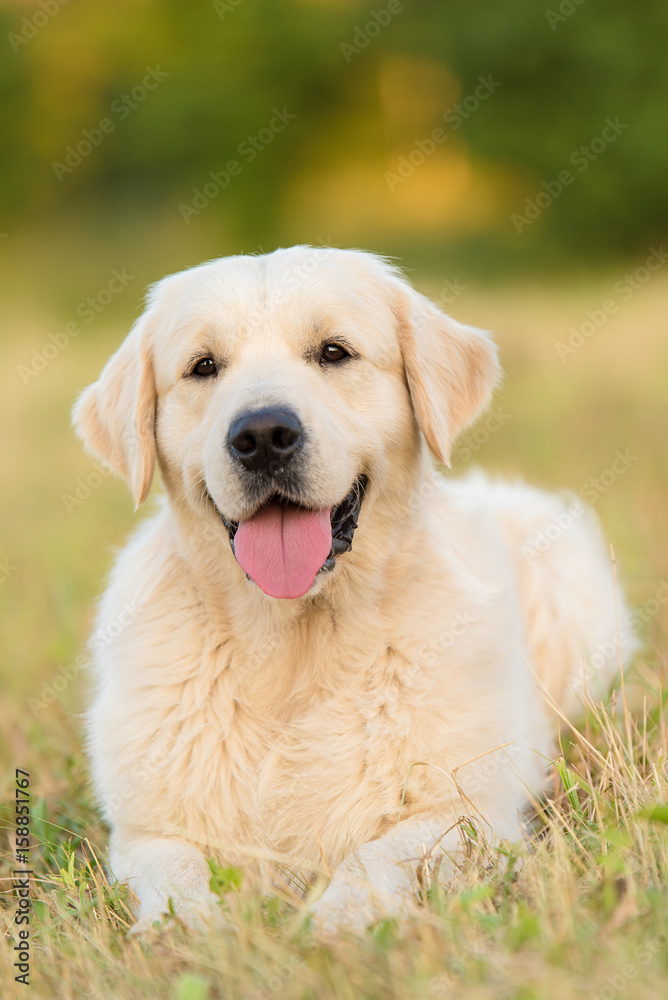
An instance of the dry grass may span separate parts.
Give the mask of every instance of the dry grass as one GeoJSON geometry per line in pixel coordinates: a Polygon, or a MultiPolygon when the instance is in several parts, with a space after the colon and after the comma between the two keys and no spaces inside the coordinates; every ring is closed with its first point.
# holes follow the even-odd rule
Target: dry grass
{"type": "MultiPolygon", "coordinates": [[[[659,590],[668,552],[665,376],[668,351],[663,325],[668,286],[660,274],[564,364],[553,346],[607,296],[616,274],[595,284],[558,290],[541,288],[468,293],[450,308],[458,317],[497,329],[508,378],[497,402],[508,416],[486,442],[469,436],[472,460],[549,485],[578,488],[607,469],[616,449],[630,449],[637,461],[597,499],[597,509],[616,550],[631,603],[639,608],[646,651],[606,705],[589,704],[578,731],[562,724],[551,793],[537,812],[533,836],[523,845],[492,851],[469,829],[470,858],[447,893],[433,885],[420,920],[411,926],[378,925],[364,939],[317,946],[294,902],[262,899],[248,884],[226,896],[236,934],[198,937],[175,925],[143,940],[129,939],[124,890],[108,883],[103,866],[106,834],[91,800],[80,745],[80,711],[85,699],[86,671],[66,670],[80,651],[113,544],[120,544],[133,519],[123,486],[105,480],[70,514],[61,498],[94,470],[69,433],[67,411],[75,390],[94,377],[120,333],[99,325],[66,348],[34,381],[24,386],[15,370],[56,326],[18,316],[18,337],[2,347],[0,414],[7,436],[0,518],[4,534],[0,556],[16,567],[0,585],[4,694],[0,705],[3,826],[12,820],[14,767],[30,770],[35,837],[31,993],[35,998],[149,998],[261,1000],[472,997],[489,998],[638,998],[663,996],[668,970],[668,826],[664,823],[668,789],[664,685],[668,589],[659,590]],[[61,676],[68,683],[48,705],[49,687],[61,676]]],[[[2,995],[10,1000],[27,994],[13,979],[11,949],[0,949],[2,995]]],[[[0,903],[7,943],[13,945],[16,898],[5,881],[0,903]]],[[[13,858],[2,835],[3,878],[13,858]]]]}

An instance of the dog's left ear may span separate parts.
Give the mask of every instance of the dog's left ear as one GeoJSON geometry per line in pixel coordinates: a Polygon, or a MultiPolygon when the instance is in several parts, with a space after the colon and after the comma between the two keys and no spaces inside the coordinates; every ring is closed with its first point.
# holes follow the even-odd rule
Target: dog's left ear
{"type": "Polygon", "coordinates": [[[455,437],[480,414],[488,402],[501,373],[496,346],[487,333],[453,320],[404,281],[399,279],[395,309],[398,319],[400,339],[409,389],[418,423],[432,453],[445,464],[449,465],[450,450],[455,437]]]}
{"type": "Polygon", "coordinates": [[[147,317],[140,318],[122,344],[106,365],[99,378],[81,394],[73,410],[73,425],[88,450],[104,460],[129,483],[136,507],[142,504],[148,495],[153,477],[156,455],[155,432],[156,394],[147,317]]]}

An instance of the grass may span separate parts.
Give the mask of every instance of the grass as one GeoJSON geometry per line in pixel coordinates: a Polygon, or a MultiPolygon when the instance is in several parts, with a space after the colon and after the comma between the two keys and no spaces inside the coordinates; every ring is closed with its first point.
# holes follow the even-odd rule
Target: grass
{"type": "MultiPolygon", "coordinates": [[[[659,273],[563,363],[554,348],[606,298],[621,272],[576,284],[466,291],[449,309],[461,319],[496,330],[507,377],[494,405],[500,415],[492,430],[471,432],[459,450],[459,469],[473,463],[552,487],[589,488],[614,550],[630,601],[636,607],[646,648],[606,705],[589,704],[576,731],[562,724],[551,791],[538,810],[528,843],[492,851],[469,829],[470,857],[447,893],[432,885],[420,920],[410,927],[381,923],[361,939],[318,945],[293,900],[263,899],[231,869],[213,872],[237,929],[234,935],[197,936],[176,924],[140,941],[125,936],[130,922],[125,889],[109,883],[104,868],[106,833],[93,804],[81,748],[80,712],[86,700],[87,666],[79,657],[114,545],[120,545],[135,519],[124,486],[107,479],[89,479],[89,494],[77,505],[62,500],[96,471],[68,430],[68,409],[76,391],[94,378],[131,319],[136,296],[102,315],[26,386],[16,371],[68,316],[39,317],[25,302],[5,318],[11,333],[0,348],[0,418],[5,429],[0,556],[3,667],[0,733],[2,826],[12,826],[14,768],[30,771],[34,838],[31,996],[38,998],[120,998],[335,1000],[473,997],[516,1000],[663,996],[668,970],[668,853],[665,682],[668,587],[661,587],[668,562],[668,459],[666,454],[668,345],[663,328],[668,281],[659,273]],[[634,459],[612,483],[606,474],[618,449],[634,459]]],[[[2,995],[9,1000],[26,995],[11,969],[17,899],[8,880],[13,856],[3,835],[0,911],[8,947],[0,949],[2,995]]]]}

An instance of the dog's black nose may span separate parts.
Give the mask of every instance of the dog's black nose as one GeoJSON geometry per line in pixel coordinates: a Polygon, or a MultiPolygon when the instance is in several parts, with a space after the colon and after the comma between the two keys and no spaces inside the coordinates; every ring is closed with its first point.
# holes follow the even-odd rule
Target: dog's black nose
{"type": "Polygon", "coordinates": [[[242,414],[231,423],[228,435],[228,447],[232,456],[250,471],[274,474],[279,473],[302,447],[303,441],[303,430],[300,420],[291,409],[267,408],[242,414]]]}

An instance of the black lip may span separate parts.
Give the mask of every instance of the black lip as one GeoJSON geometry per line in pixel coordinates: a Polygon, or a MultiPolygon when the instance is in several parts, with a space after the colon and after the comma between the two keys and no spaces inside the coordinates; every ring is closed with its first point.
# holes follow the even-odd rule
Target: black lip
{"type": "MultiPolygon", "coordinates": [[[[319,572],[329,572],[334,569],[336,557],[351,550],[354,533],[357,527],[359,514],[368,483],[368,477],[362,473],[355,481],[351,489],[344,499],[331,511],[330,518],[332,529],[332,546],[329,554],[319,572]]],[[[231,547],[234,553],[234,538],[239,525],[239,521],[233,521],[225,517],[208,494],[227,531],[231,547]]],[[[266,502],[294,502],[280,495],[275,495],[266,502]]]]}
{"type": "Polygon", "coordinates": [[[336,556],[351,550],[354,533],[357,527],[359,514],[368,483],[367,475],[361,475],[355,482],[351,490],[340,504],[332,509],[330,517],[332,528],[332,547],[321,571],[326,572],[333,570],[336,556]]]}

